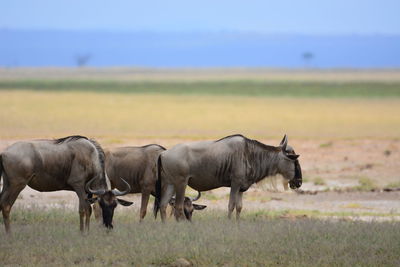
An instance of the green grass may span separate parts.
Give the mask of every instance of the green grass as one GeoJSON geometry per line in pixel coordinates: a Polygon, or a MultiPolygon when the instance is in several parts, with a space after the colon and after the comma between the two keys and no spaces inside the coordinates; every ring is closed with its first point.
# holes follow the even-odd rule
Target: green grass
{"type": "Polygon", "coordinates": [[[400,188],[400,181],[396,181],[398,182],[392,182],[386,185],[385,188],[400,188]]]}
{"type": "Polygon", "coordinates": [[[376,189],[377,187],[371,179],[367,177],[360,177],[358,181],[359,185],[355,187],[356,190],[361,191],[369,191],[373,189],[376,189]]]}
{"type": "Polygon", "coordinates": [[[316,177],[313,181],[313,184],[319,186],[326,185],[326,183],[324,179],[320,177],[316,177]]]}
{"type": "Polygon", "coordinates": [[[0,255],[1,265],[58,266],[80,265],[85,266],[169,266],[179,258],[184,258],[195,266],[399,266],[400,241],[399,222],[374,223],[341,221],[333,222],[324,220],[306,219],[291,220],[268,218],[251,214],[245,215],[240,223],[227,220],[224,214],[205,212],[197,214],[194,223],[177,223],[171,220],[164,224],[149,217],[141,224],[137,223],[137,214],[117,210],[115,220],[115,229],[109,233],[92,222],[92,228],[89,235],[81,236],[78,230],[78,213],[68,210],[51,210],[14,208],[12,221],[13,235],[9,237],[5,236],[3,228],[0,234],[0,255]]]}
{"type": "Polygon", "coordinates": [[[396,82],[306,82],[296,81],[286,82],[267,82],[251,80],[247,81],[197,81],[187,82],[183,81],[179,82],[153,82],[127,81],[123,82],[94,80],[92,81],[82,81],[66,80],[62,81],[48,80],[29,80],[3,81],[0,81],[0,90],[24,90],[47,91],[68,91],[116,93],[146,93],[188,95],[232,95],[255,96],[286,97],[341,97],[339,98],[370,97],[400,97],[400,83],[396,82]]]}
{"type": "Polygon", "coordinates": [[[333,142],[326,142],[328,143],[323,143],[318,146],[321,148],[329,148],[333,146],[333,142]]]}

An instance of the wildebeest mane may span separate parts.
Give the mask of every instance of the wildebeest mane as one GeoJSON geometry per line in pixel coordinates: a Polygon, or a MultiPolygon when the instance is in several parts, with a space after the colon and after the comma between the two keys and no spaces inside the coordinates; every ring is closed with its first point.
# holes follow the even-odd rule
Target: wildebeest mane
{"type": "Polygon", "coordinates": [[[53,140],[55,144],[59,144],[63,143],[67,141],[72,141],[80,139],[84,139],[89,140],[87,137],[78,135],[72,135],[74,136],[69,136],[57,139],[55,139],[53,140]]]}
{"type": "Polygon", "coordinates": [[[276,162],[278,156],[278,152],[281,151],[279,147],[269,146],[255,140],[246,139],[245,152],[245,156],[248,165],[246,174],[247,178],[253,182],[257,182],[261,180],[265,177],[275,173],[277,171],[270,166],[276,166],[275,162],[276,162]]]}
{"type": "Polygon", "coordinates": [[[214,142],[218,142],[227,139],[235,137],[239,137],[243,138],[246,142],[264,149],[271,151],[280,151],[280,148],[264,144],[256,140],[250,139],[240,134],[236,134],[228,136],[227,136],[217,140],[214,142]]]}
{"type": "Polygon", "coordinates": [[[146,148],[152,146],[157,146],[162,149],[165,150],[166,150],[166,148],[158,144],[149,144],[147,145],[141,146],[141,148],[146,148]]]}
{"type": "Polygon", "coordinates": [[[235,162],[242,162],[246,167],[246,177],[253,183],[258,181],[274,172],[270,167],[272,162],[276,160],[278,152],[282,150],[278,147],[266,145],[256,140],[250,139],[240,134],[235,134],[220,139],[214,142],[218,142],[236,137],[241,137],[245,141],[243,146],[237,147],[234,153],[225,157],[219,164],[219,167],[215,175],[221,179],[229,179],[234,169],[235,162]]]}

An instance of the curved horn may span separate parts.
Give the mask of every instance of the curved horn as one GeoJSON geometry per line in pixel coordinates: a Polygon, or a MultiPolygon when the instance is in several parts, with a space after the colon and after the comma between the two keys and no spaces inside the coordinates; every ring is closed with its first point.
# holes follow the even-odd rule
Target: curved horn
{"type": "Polygon", "coordinates": [[[120,191],[117,189],[113,189],[112,192],[115,196],[121,196],[125,195],[130,192],[131,188],[129,184],[122,178],[119,178],[125,183],[126,187],[126,190],[121,192],[122,191],[120,191]]]}
{"type": "Polygon", "coordinates": [[[86,191],[96,195],[102,195],[106,192],[105,191],[104,189],[94,190],[90,188],[91,183],[97,178],[95,177],[93,178],[87,182],[85,187],[86,191]]]}
{"type": "Polygon", "coordinates": [[[287,135],[285,134],[279,146],[283,149],[281,150],[284,151],[286,150],[286,148],[288,141],[287,135]]]}
{"type": "Polygon", "coordinates": [[[201,193],[202,192],[198,191],[198,195],[194,198],[190,198],[192,202],[196,201],[201,197],[201,193]]]}

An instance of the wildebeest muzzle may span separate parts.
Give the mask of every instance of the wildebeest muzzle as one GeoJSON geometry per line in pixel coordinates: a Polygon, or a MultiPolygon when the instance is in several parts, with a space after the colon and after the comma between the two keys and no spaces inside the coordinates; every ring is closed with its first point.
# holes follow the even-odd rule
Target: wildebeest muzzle
{"type": "Polygon", "coordinates": [[[293,179],[289,181],[290,188],[293,189],[297,189],[301,187],[302,183],[302,174],[300,165],[298,161],[299,160],[295,160],[294,162],[295,166],[295,174],[293,179]]]}

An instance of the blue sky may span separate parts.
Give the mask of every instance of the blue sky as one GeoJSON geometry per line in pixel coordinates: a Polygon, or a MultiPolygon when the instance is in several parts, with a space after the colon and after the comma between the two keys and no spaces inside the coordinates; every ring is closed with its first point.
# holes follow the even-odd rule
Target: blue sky
{"type": "Polygon", "coordinates": [[[140,1],[124,0],[109,1],[97,0],[29,0],[0,0],[0,29],[49,29],[82,30],[135,31],[179,32],[186,31],[239,31],[265,33],[334,34],[400,34],[400,0],[335,0],[328,1],[318,0],[285,0],[275,1],[249,0],[245,1],[223,0],[179,1],[175,0],[144,0],[140,1]]]}

